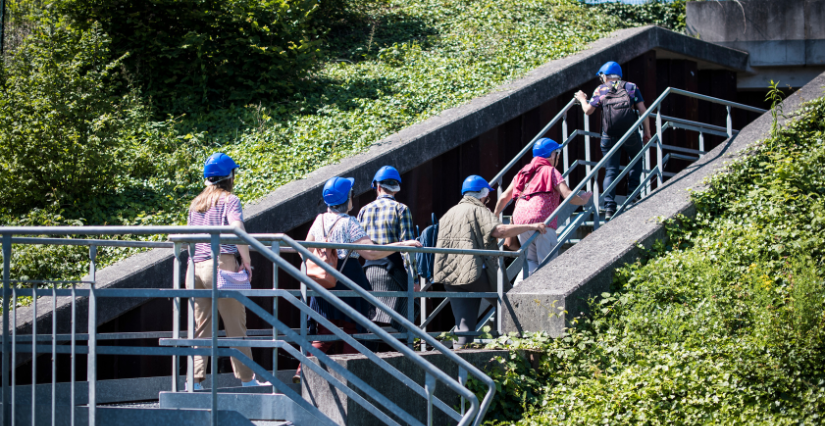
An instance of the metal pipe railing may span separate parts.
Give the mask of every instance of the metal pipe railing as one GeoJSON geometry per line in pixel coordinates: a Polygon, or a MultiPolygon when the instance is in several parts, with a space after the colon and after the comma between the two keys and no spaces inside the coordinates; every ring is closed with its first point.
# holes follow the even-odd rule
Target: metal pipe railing
{"type": "MultiPolygon", "coordinates": [[[[98,347],[96,343],[97,337],[96,326],[96,306],[98,297],[170,297],[174,300],[188,296],[191,301],[196,297],[210,297],[214,301],[227,295],[227,291],[218,291],[215,284],[211,290],[181,290],[179,273],[181,249],[185,245],[183,241],[172,242],[175,252],[174,290],[122,289],[96,289],[94,283],[96,245],[92,244],[90,248],[90,272],[89,289],[82,290],[74,288],[77,281],[71,281],[74,287],[70,290],[52,288],[49,292],[55,304],[58,296],[72,295],[72,310],[75,310],[75,297],[85,295],[90,298],[89,331],[84,337],[90,341],[86,350],[74,346],[78,336],[73,326],[71,336],[72,344],[70,348],[58,347],[56,343],[59,339],[54,326],[50,336],[52,354],[71,352],[72,356],[82,351],[89,354],[88,378],[89,382],[89,415],[93,425],[96,418],[95,386],[96,378],[96,354],[114,353],[110,347],[98,347]]],[[[480,405],[474,395],[457,382],[451,383],[449,377],[433,366],[424,366],[428,376],[442,381],[471,403],[471,410],[466,412],[460,424],[469,424],[474,415],[484,412],[489,405],[494,391],[492,381],[475,368],[443,346],[428,333],[419,331],[412,322],[404,318],[381,303],[370,294],[347,279],[336,270],[331,270],[332,274],[341,281],[350,285],[351,291],[366,299],[374,305],[386,310],[392,318],[408,328],[407,336],[410,341],[413,335],[417,335],[433,347],[444,353],[455,362],[459,363],[461,369],[470,372],[489,387],[488,393],[480,405]]],[[[208,239],[213,252],[213,258],[217,259],[219,244],[225,242],[221,234],[227,231],[233,232],[232,238],[240,238],[239,244],[247,244],[261,253],[277,267],[282,268],[297,278],[310,288],[313,293],[341,304],[336,294],[325,289],[299,272],[290,264],[277,255],[275,250],[267,247],[244,232],[236,229],[224,227],[155,227],[154,231],[186,233],[209,233],[208,239]]],[[[70,234],[102,235],[108,232],[127,234],[147,234],[153,231],[143,228],[111,227],[96,227],[74,228],[65,227],[39,228],[0,228],[3,238],[4,261],[9,261],[12,241],[11,235],[18,233],[25,234],[47,235],[70,234]]],[[[384,331],[365,318],[361,318],[344,303],[337,307],[345,312],[379,337],[406,355],[412,350],[398,341],[393,335],[384,331]]],[[[280,249],[281,244],[288,246],[306,258],[315,259],[306,248],[285,236],[275,235],[267,235],[274,240],[282,240],[271,246],[280,249]]],[[[514,257],[510,254],[497,251],[479,251],[475,253],[471,251],[450,249],[429,249],[433,252],[471,254],[479,254],[499,257],[503,263],[503,257],[514,257]]],[[[297,333],[272,320],[272,340],[277,339],[279,329],[283,329],[285,335],[293,335],[291,341],[302,341],[304,347],[308,345],[308,341],[297,333]]],[[[232,292],[236,298],[241,297],[243,293],[254,293],[259,296],[270,295],[274,292],[279,292],[278,297],[285,298],[292,297],[288,291],[274,289],[232,292]]],[[[208,353],[214,357],[222,353],[219,349],[220,345],[215,321],[213,321],[213,330],[209,352],[202,351],[198,353],[208,353]]],[[[217,422],[218,403],[215,390],[218,386],[214,374],[212,380],[212,423],[217,422]]],[[[11,289],[15,294],[30,295],[36,300],[44,292],[35,287],[31,289],[11,289]]],[[[428,401],[443,410],[449,410],[449,407],[427,393],[427,389],[422,389],[420,393],[428,396],[428,401]]],[[[35,332],[31,339],[33,353],[42,352],[44,345],[37,345],[36,342],[42,340],[35,332]]],[[[77,240],[58,238],[49,238],[48,243],[55,244],[70,242],[77,246],[77,240]]],[[[10,288],[11,281],[7,276],[10,271],[7,266],[4,270],[4,295],[10,288]]],[[[171,348],[179,351],[166,353],[174,357],[184,355],[191,359],[194,352],[180,352],[181,348],[171,348]]],[[[44,242],[43,239],[29,238],[23,242],[15,238],[14,243],[38,244],[44,242]]],[[[398,247],[390,250],[397,251],[428,251],[412,247],[398,247]]],[[[173,340],[180,343],[178,335],[179,324],[176,320],[172,336],[173,340]]],[[[262,318],[266,311],[258,312],[259,308],[244,304],[262,318]]],[[[366,245],[355,245],[356,247],[373,250],[382,246],[366,245]]],[[[4,316],[8,315],[8,297],[4,297],[4,316]]],[[[126,348],[120,348],[120,353],[137,353],[126,348]]],[[[9,342],[8,334],[3,333],[4,346],[9,342]]],[[[353,338],[345,334],[341,338],[345,340],[349,339],[358,345],[353,338]]],[[[127,333],[116,338],[135,338],[127,333]]],[[[91,240],[87,243],[106,242],[111,240],[91,240]]],[[[271,340],[260,342],[258,345],[273,344],[271,340]]],[[[478,424],[483,416],[476,416],[474,424],[478,424]]],[[[179,303],[173,303],[174,309],[179,312],[179,303]]],[[[196,236],[194,240],[204,240],[203,236],[196,236]]],[[[190,365],[187,375],[191,377],[192,369],[190,365]]],[[[491,295],[496,296],[502,296],[500,291],[491,295]]],[[[397,293],[409,295],[409,291],[397,293]]],[[[190,251],[195,248],[188,243],[190,251]]],[[[456,297],[473,296],[461,294],[456,297]]],[[[218,275],[213,270],[213,279],[218,275]]],[[[13,404],[4,404],[7,409],[13,404]]],[[[217,304],[213,302],[212,307],[216,309],[217,304]]],[[[16,336],[16,325],[12,336],[16,336]]],[[[328,266],[316,259],[322,266],[328,266]]],[[[72,377],[74,377],[74,369],[72,365],[72,377]]],[[[310,309],[304,303],[303,308],[310,309]]],[[[213,312],[213,319],[218,314],[213,312]]],[[[316,319],[323,323],[324,319],[316,319]]],[[[15,344],[17,338],[10,343],[15,344]]],[[[179,240],[186,238],[178,236],[179,240]]],[[[483,293],[482,297],[490,295],[483,293]]],[[[328,326],[334,328],[331,322],[328,326]]],[[[309,350],[314,354],[314,348],[309,350]]],[[[118,244],[125,244],[121,240],[118,244]]],[[[189,332],[189,339],[193,338],[189,332]]],[[[19,280],[26,282],[32,280],[19,280]]],[[[308,312],[311,316],[314,312],[308,312]]],[[[106,336],[112,338],[116,336],[106,336]]]]}

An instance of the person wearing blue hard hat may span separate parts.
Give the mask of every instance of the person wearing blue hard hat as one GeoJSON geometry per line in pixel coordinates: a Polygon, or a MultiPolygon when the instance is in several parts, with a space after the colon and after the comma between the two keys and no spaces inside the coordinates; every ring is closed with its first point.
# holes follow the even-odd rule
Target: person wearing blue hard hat
{"type": "MultiPolygon", "coordinates": [[[[348,214],[353,208],[352,201],[354,178],[334,177],[325,182],[322,194],[324,202],[327,206],[326,212],[319,214],[313,222],[305,241],[318,241],[334,243],[350,243],[366,245],[375,244],[355,217],[348,214]]],[[[395,252],[357,249],[353,250],[337,249],[336,254],[338,258],[337,265],[338,270],[357,285],[367,290],[373,290],[358,260],[362,256],[368,261],[385,258],[395,252]]],[[[322,298],[312,296],[309,307],[349,334],[366,331],[358,328],[351,318],[322,298]]],[[[374,307],[359,297],[342,297],[341,300],[368,318],[373,315],[374,307]]],[[[311,334],[333,334],[330,330],[310,318],[308,322],[311,334]]],[[[325,353],[331,352],[335,341],[313,341],[312,345],[325,353]]],[[[420,247],[420,242],[413,240],[406,240],[385,245],[405,247],[420,247]]],[[[338,280],[330,290],[352,290],[345,284],[338,280]]],[[[359,353],[348,344],[343,343],[342,353],[352,354],[359,353]]],[[[292,381],[300,383],[301,378],[301,367],[300,364],[292,381]]]]}
{"type": "MultiPolygon", "coordinates": [[[[500,215],[511,202],[515,203],[511,223],[521,224],[545,223],[547,218],[559,207],[562,198],[572,197],[570,203],[577,206],[588,204],[592,195],[589,191],[574,195],[556,168],[561,147],[557,142],[548,138],[542,138],[533,143],[533,160],[518,172],[497,202],[494,214],[500,215]]],[[[528,273],[533,274],[545,259],[551,260],[557,256],[557,251],[552,250],[557,246],[556,230],[559,217],[546,224],[552,231],[537,236],[527,249],[528,273]]],[[[509,250],[518,250],[535,232],[530,231],[518,235],[517,240],[511,237],[504,242],[509,250]]],[[[520,283],[524,278],[522,272],[516,279],[515,284],[520,283]]],[[[566,216],[560,219],[565,220],[566,216]]]]}
{"type": "MultiPolygon", "coordinates": [[[[231,157],[223,153],[215,153],[204,162],[203,173],[205,188],[190,204],[188,219],[188,226],[234,226],[244,230],[242,206],[239,198],[232,193],[234,187],[236,171],[239,167],[231,157]]],[[[217,259],[219,274],[215,279],[220,289],[249,288],[252,275],[252,270],[248,245],[221,244],[217,259]],[[227,287],[226,280],[227,273],[237,281],[242,282],[239,287],[227,287]]],[[[215,261],[209,243],[197,243],[192,257],[194,270],[187,273],[186,285],[188,289],[211,289],[213,284],[213,266],[215,261]]],[[[223,322],[227,337],[246,337],[246,311],[244,305],[232,298],[220,298],[218,302],[218,312],[223,322]]],[[[195,330],[195,338],[202,339],[212,338],[212,330],[212,298],[195,298],[194,308],[195,330]]],[[[236,378],[240,379],[244,386],[269,385],[269,382],[257,382],[252,370],[233,356],[231,362],[236,378]]],[[[194,356],[194,390],[204,389],[201,383],[205,378],[205,366],[209,358],[194,356]]],[[[249,347],[236,348],[252,360],[252,353],[249,347]]]]}
{"type": "MultiPolygon", "coordinates": [[[[377,171],[372,181],[372,187],[376,192],[377,198],[359,211],[357,218],[371,240],[377,244],[389,244],[415,239],[411,210],[404,204],[397,201],[395,197],[401,189],[401,176],[397,169],[387,164],[377,171]]],[[[414,256],[398,253],[393,253],[386,258],[374,260],[367,260],[364,264],[364,271],[374,291],[406,291],[408,279],[407,268],[416,269],[414,256]]],[[[409,299],[396,297],[377,297],[385,304],[406,318],[409,299]]],[[[388,313],[381,310],[376,310],[373,321],[382,325],[390,325],[400,332],[407,332],[404,328],[390,317],[388,313]]]]}
{"type": "MultiPolygon", "coordinates": [[[[601,110],[601,137],[600,146],[603,156],[607,155],[624,135],[633,130],[621,148],[632,159],[640,152],[651,137],[651,129],[649,119],[645,117],[641,138],[637,128],[633,128],[639,116],[647,111],[640,89],[633,83],[624,81],[621,67],[618,63],[610,61],[604,64],[597,73],[601,83],[594,92],[589,102],[585,93],[580,90],[575,95],[586,115],[591,115],[597,110],[601,110]]],[[[610,157],[605,167],[604,189],[611,184],[620,171],[620,156],[618,151],[610,157]]],[[[628,174],[627,194],[631,194],[640,185],[643,162],[638,160],[628,174]]],[[[604,195],[604,213],[606,219],[610,219],[616,211],[615,193],[615,189],[604,195]]]]}
{"type": "MultiPolygon", "coordinates": [[[[546,227],[543,223],[516,225],[503,225],[498,218],[486,205],[490,198],[492,188],[482,176],[472,175],[464,180],[461,191],[462,197],[458,204],[446,212],[439,222],[439,228],[436,247],[440,248],[490,250],[498,250],[497,239],[515,236],[528,231],[547,232],[546,227]]],[[[433,282],[443,284],[447,292],[496,292],[498,267],[497,258],[460,254],[451,254],[437,253],[434,259],[434,273],[433,282]]],[[[449,298],[457,331],[464,332],[475,330],[481,300],[476,298],[449,298]]],[[[453,347],[458,348],[474,341],[472,336],[459,336],[453,347]]],[[[496,300],[487,300],[492,304],[496,300]]]]}

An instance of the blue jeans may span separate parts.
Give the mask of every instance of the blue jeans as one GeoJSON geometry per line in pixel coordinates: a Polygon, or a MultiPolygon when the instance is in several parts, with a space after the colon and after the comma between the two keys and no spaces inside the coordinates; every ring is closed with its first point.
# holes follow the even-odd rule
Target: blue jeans
{"type": "MultiPolygon", "coordinates": [[[[608,161],[605,167],[605,177],[603,183],[602,190],[606,189],[620,172],[620,160],[621,156],[618,151],[608,161]]],[[[627,194],[628,196],[639,186],[643,167],[643,160],[639,160],[631,169],[628,174],[628,183],[627,194]]],[[[643,145],[641,138],[637,132],[634,132],[622,146],[622,150],[628,153],[631,160],[641,151],[643,145]]],[[[600,146],[603,156],[609,152],[620,138],[612,138],[603,133],[602,136],[600,146]]],[[[612,191],[604,194],[604,202],[603,206],[605,210],[615,211],[617,206],[615,200],[615,187],[612,191]]]]}

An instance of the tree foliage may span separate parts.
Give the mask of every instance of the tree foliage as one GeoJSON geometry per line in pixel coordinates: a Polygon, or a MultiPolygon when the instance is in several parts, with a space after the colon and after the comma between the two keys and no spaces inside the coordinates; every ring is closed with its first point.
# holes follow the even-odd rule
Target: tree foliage
{"type": "Polygon", "coordinates": [[[0,211],[14,212],[51,202],[67,203],[80,198],[93,197],[107,191],[116,180],[116,176],[126,171],[126,147],[123,142],[124,130],[135,125],[127,118],[127,111],[134,106],[131,94],[121,96],[111,72],[122,63],[120,59],[110,60],[109,40],[96,25],[85,31],[72,31],[62,27],[43,28],[34,32],[14,54],[0,86],[0,185],[0,211]]]}
{"type": "Polygon", "coordinates": [[[72,25],[82,28],[95,23],[111,38],[111,50],[114,57],[129,54],[124,60],[126,78],[160,103],[167,112],[185,112],[197,105],[272,99],[294,92],[302,77],[318,64],[318,29],[312,25],[311,15],[319,5],[317,0],[59,0],[59,11],[72,20],[72,25]]]}

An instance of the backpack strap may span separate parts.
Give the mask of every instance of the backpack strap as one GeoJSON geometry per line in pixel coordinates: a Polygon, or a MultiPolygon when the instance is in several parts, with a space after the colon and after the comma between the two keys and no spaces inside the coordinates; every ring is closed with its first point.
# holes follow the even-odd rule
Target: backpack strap
{"type": "Polygon", "coordinates": [[[328,238],[328,232],[330,235],[334,229],[335,229],[336,224],[344,217],[339,215],[337,219],[333,222],[333,224],[330,229],[329,232],[326,231],[324,220],[324,215],[327,213],[322,213],[321,216],[322,233],[325,240],[328,238]]]}

